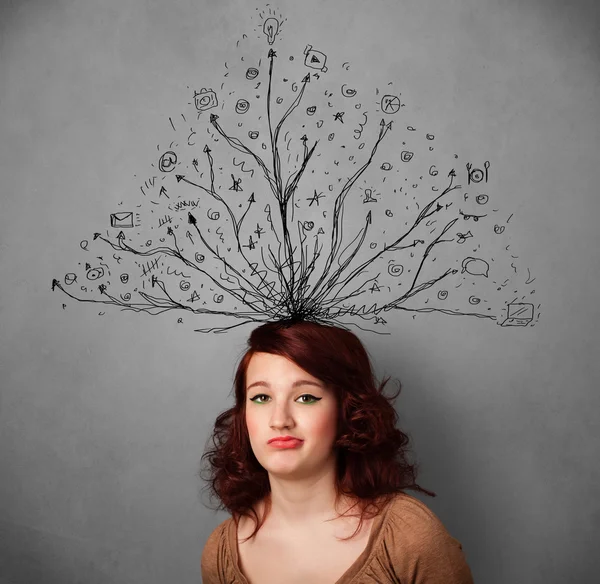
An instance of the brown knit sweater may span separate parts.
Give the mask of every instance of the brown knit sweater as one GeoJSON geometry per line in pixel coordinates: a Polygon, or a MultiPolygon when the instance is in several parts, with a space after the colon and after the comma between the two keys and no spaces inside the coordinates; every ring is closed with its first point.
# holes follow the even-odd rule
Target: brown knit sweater
{"type": "MultiPolygon", "coordinates": [[[[367,546],[354,563],[334,584],[473,584],[471,572],[459,541],[451,537],[439,519],[424,503],[406,493],[399,493],[374,520],[367,546]]],[[[229,518],[216,527],[209,537],[203,551],[201,559],[202,584],[250,584],[239,567],[237,542],[237,532],[234,520],[229,518]]]]}

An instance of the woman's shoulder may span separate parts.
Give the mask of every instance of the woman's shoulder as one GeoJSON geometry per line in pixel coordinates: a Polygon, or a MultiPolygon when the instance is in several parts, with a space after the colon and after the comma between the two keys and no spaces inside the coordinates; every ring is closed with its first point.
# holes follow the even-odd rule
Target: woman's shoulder
{"type": "Polygon", "coordinates": [[[424,503],[415,497],[404,493],[398,493],[390,502],[386,515],[382,536],[385,541],[383,548],[390,557],[395,570],[398,574],[401,581],[414,582],[417,574],[429,582],[461,583],[472,583],[472,577],[460,542],[451,535],[437,515],[424,503]]]}
{"type": "Polygon", "coordinates": [[[440,519],[426,504],[414,496],[403,492],[398,492],[389,503],[388,517],[388,521],[395,525],[394,533],[402,535],[407,538],[417,539],[431,536],[437,533],[441,533],[449,536],[448,532],[440,519]]]}
{"type": "Polygon", "coordinates": [[[204,546],[201,557],[201,569],[203,578],[210,583],[219,570],[218,563],[218,558],[223,556],[223,548],[227,545],[228,527],[233,518],[228,518],[215,527],[209,536],[204,546]]]}

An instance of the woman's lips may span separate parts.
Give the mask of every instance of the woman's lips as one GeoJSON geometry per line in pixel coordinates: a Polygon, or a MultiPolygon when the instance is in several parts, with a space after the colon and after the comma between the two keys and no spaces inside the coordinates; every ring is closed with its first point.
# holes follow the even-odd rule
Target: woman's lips
{"type": "Polygon", "coordinates": [[[293,439],[289,439],[285,440],[276,440],[269,442],[270,446],[281,449],[290,449],[298,447],[303,444],[303,440],[293,439]]]}

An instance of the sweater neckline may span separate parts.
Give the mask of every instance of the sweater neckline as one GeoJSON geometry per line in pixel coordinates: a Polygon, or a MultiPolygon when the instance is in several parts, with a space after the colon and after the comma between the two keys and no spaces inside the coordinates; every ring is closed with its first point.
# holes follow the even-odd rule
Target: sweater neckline
{"type": "MultiPolygon", "coordinates": [[[[337,581],[331,584],[352,584],[353,580],[362,573],[369,563],[369,559],[373,557],[376,550],[379,546],[386,526],[390,508],[398,495],[404,494],[400,492],[387,503],[382,509],[378,516],[374,518],[367,544],[365,548],[355,561],[340,577],[337,581]]],[[[237,528],[234,519],[230,517],[227,534],[227,539],[230,557],[232,558],[232,564],[237,578],[243,584],[250,584],[241,570],[239,563],[238,537],[237,528]]]]}

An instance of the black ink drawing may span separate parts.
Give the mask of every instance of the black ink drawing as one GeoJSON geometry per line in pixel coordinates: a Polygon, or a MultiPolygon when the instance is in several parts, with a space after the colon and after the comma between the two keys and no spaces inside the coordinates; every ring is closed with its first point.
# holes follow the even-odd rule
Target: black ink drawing
{"type": "MultiPolygon", "coordinates": [[[[79,269],[71,270],[51,284],[73,300],[113,306],[154,315],[178,310],[176,322],[217,318],[216,325],[195,329],[200,332],[223,332],[244,324],[287,319],[303,319],[386,334],[384,317],[394,309],[417,315],[431,312],[489,320],[501,326],[535,326],[540,306],[534,304],[531,273],[520,268],[504,234],[510,220],[499,211],[501,196],[493,193],[496,170],[489,160],[460,161],[458,154],[436,154],[440,138],[413,121],[394,82],[383,79],[380,87],[366,87],[359,73],[353,78],[351,63],[319,51],[310,44],[289,49],[285,44],[286,20],[270,8],[256,15],[251,34],[243,34],[226,64],[223,79],[201,79],[199,90],[191,89],[186,110],[170,118],[147,178],[140,187],[141,200],[126,203],[139,212],[115,210],[91,239],[81,240],[79,269]]],[[[440,152],[452,151],[442,144],[440,152]]]]}

